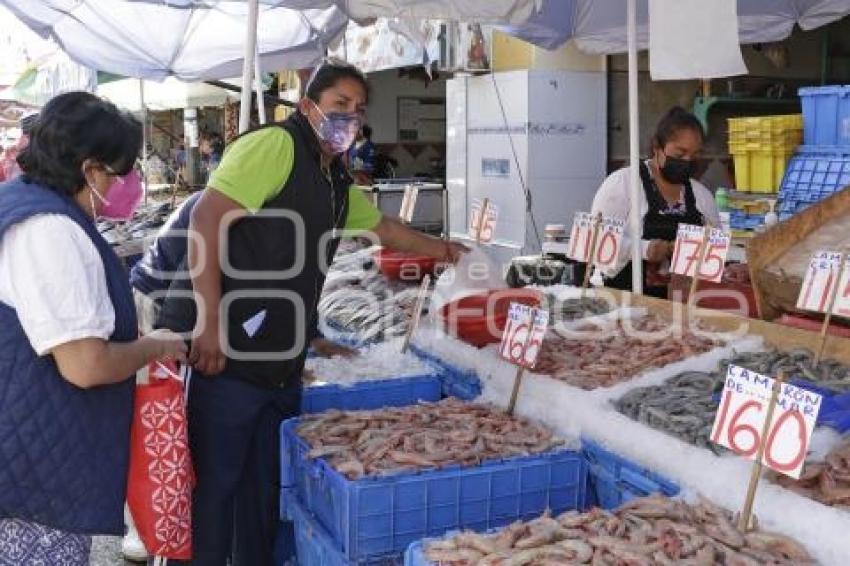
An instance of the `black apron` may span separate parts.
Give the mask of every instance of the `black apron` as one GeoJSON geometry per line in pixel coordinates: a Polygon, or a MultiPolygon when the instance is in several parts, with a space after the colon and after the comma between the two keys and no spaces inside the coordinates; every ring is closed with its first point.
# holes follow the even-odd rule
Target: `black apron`
{"type": "MultiPolygon", "coordinates": [[[[656,240],[675,241],[680,223],[704,226],[704,218],[697,208],[693,188],[689,179],[684,184],[684,196],[685,210],[683,214],[673,214],[669,212],[667,203],[656,186],[645,163],[640,162],[640,174],[642,185],[648,205],[648,209],[643,221],[642,240],[656,240]]],[[[632,291],[632,263],[630,260],[614,278],[606,278],[605,285],[612,288],[632,291]]],[[[650,296],[666,299],[668,290],[666,285],[662,286],[653,286],[647,285],[647,262],[643,260],[644,294],[650,296]]],[[[635,202],[631,206],[638,206],[635,202]]]]}

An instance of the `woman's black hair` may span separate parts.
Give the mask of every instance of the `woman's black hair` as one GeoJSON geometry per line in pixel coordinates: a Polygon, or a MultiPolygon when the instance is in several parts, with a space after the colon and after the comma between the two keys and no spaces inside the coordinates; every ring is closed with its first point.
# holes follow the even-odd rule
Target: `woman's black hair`
{"type": "Polygon", "coordinates": [[[115,105],[87,92],[70,92],[53,97],[41,111],[33,127],[28,145],[17,158],[26,181],[41,184],[67,196],[73,196],[86,185],[86,180],[82,170],[82,163],[89,158],[108,167],[117,174],[124,175],[133,168],[142,146],[142,124],[128,113],[120,111],[115,105]]]}
{"type": "Polygon", "coordinates": [[[338,81],[342,79],[350,79],[360,83],[365,91],[367,100],[369,95],[369,88],[366,77],[362,71],[355,66],[341,60],[333,58],[326,58],[314,71],[309,80],[305,91],[306,97],[318,104],[321,95],[324,91],[335,86],[338,81]]]}
{"type": "Polygon", "coordinates": [[[679,106],[674,106],[660,119],[656,127],[656,130],[651,140],[653,148],[663,148],[670,139],[683,129],[690,129],[698,133],[702,141],[705,137],[704,128],[697,118],[691,113],[679,106]]]}
{"type": "Polygon", "coordinates": [[[372,128],[368,124],[364,124],[362,127],[362,133],[365,139],[371,140],[372,132],[373,132],[372,128]]]}

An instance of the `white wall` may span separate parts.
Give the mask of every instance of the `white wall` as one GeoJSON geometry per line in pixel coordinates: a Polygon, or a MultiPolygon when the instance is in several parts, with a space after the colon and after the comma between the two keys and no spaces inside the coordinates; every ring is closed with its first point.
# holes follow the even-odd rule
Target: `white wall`
{"type": "Polygon", "coordinates": [[[399,161],[397,176],[408,176],[420,171],[429,171],[431,158],[443,159],[445,155],[445,144],[426,144],[412,151],[398,142],[397,106],[398,98],[412,96],[445,99],[446,83],[444,75],[430,83],[408,78],[399,78],[399,70],[388,70],[368,74],[368,79],[370,86],[370,98],[367,111],[369,123],[373,129],[373,142],[377,144],[399,144],[389,149],[389,154],[399,161]]]}

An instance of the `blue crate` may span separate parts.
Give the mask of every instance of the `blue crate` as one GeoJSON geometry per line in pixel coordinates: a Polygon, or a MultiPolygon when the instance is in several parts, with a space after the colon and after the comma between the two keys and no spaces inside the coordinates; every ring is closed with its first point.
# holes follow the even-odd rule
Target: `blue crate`
{"type": "Polygon", "coordinates": [[[850,153],[843,154],[837,153],[822,154],[801,154],[793,156],[789,162],[779,191],[780,209],[783,212],[791,214],[797,213],[842,189],[850,184],[850,153]]]}
{"type": "Polygon", "coordinates": [[[582,450],[588,462],[588,474],[589,478],[588,497],[589,504],[596,505],[605,509],[613,509],[632,499],[658,493],[671,497],[677,495],[681,489],[677,484],[608,450],[588,439],[582,439],[582,450]]]}
{"type": "Polygon", "coordinates": [[[824,86],[800,88],[798,92],[801,100],[804,128],[803,137],[805,145],[850,145],[850,86],[824,86]]]}
{"type": "Polygon", "coordinates": [[[437,367],[443,384],[443,395],[447,397],[455,397],[467,401],[477,398],[482,392],[481,380],[474,370],[467,370],[456,367],[431,353],[411,344],[410,351],[428,363],[437,367]]]}
{"type": "Polygon", "coordinates": [[[302,392],[301,413],[318,413],[329,409],[352,410],[366,410],[392,406],[403,406],[417,403],[419,401],[438,401],[442,394],[442,383],[436,371],[431,374],[382,380],[365,381],[348,386],[334,384],[306,387],[302,392]]]}
{"type": "Polygon", "coordinates": [[[403,552],[412,542],[431,536],[441,536],[448,531],[461,528],[484,531],[508,524],[518,519],[532,519],[550,508],[554,513],[584,508],[587,483],[587,465],[581,453],[570,450],[560,450],[538,455],[489,461],[473,468],[447,467],[442,469],[349,481],[321,460],[307,459],[308,445],[294,433],[299,419],[291,419],[283,423],[282,432],[295,473],[295,492],[339,545],[346,559],[351,560],[403,552]]]}
{"type": "MultiPolygon", "coordinates": [[[[366,558],[358,561],[349,561],[342,553],[328,532],[320,525],[316,519],[303,505],[300,501],[293,497],[287,501],[294,529],[297,559],[299,566],[400,566],[403,562],[403,555],[399,553],[383,556],[366,558]]],[[[282,564],[276,558],[275,564],[282,564]]]]}
{"type": "MultiPolygon", "coordinates": [[[[443,386],[439,375],[436,373],[427,375],[361,382],[347,387],[333,384],[303,388],[301,404],[301,414],[309,414],[321,412],[331,409],[348,410],[366,410],[411,405],[423,401],[433,402],[441,399],[443,386]]],[[[295,484],[291,464],[287,459],[288,451],[285,446],[286,440],[281,433],[281,485],[286,488],[295,484]]]]}

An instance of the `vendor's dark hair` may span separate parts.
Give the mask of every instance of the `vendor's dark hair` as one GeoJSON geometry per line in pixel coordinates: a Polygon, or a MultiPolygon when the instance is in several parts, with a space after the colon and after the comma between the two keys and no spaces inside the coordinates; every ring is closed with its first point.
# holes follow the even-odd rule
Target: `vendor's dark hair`
{"type": "Polygon", "coordinates": [[[120,111],[115,105],[86,92],[71,92],[56,96],[43,107],[31,132],[28,146],[22,151],[17,160],[23,172],[25,181],[37,183],[69,196],[76,194],[86,183],[81,164],[88,158],[107,166],[118,175],[124,175],[132,169],[142,147],[142,124],[128,113],[120,111]]]}
{"type": "Polygon", "coordinates": [[[324,91],[335,86],[338,81],[342,79],[350,79],[359,82],[364,89],[367,99],[369,95],[369,88],[367,80],[363,72],[355,66],[341,60],[334,58],[326,58],[314,71],[309,80],[307,86],[305,93],[308,98],[318,103],[321,95],[324,91]]]}
{"type": "Polygon", "coordinates": [[[652,148],[663,148],[670,139],[683,129],[690,129],[698,133],[701,139],[704,140],[705,136],[704,128],[697,118],[691,113],[679,106],[673,106],[659,121],[651,141],[652,148]]]}
{"type": "Polygon", "coordinates": [[[372,128],[368,124],[364,124],[362,127],[362,132],[363,136],[367,139],[371,139],[372,134],[373,132],[372,128]]]}

